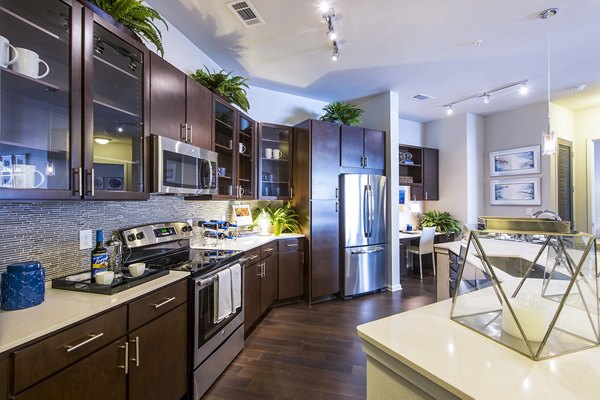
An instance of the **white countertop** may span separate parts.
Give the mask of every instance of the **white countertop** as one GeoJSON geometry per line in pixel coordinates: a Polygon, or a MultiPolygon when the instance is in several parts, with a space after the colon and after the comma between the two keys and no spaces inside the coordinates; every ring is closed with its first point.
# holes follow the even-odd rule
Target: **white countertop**
{"type": "Polygon", "coordinates": [[[0,353],[1,353],[92,316],[129,301],[167,285],[189,277],[189,272],[169,271],[169,274],[116,294],[112,295],[93,294],[56,289],[46,287],[45,302],[37,306],[21,310],[11,311],[0,311],[0,353]]]}
{"type": "Polygon", "coordinates": [[[451,299],[358,326],[358,334],[362,339],[440,386],[462,398],[471,398],[481,400],[543,399],[591,399],[600,397],[600,347],[577,352],[542,361],[534,361],[450,320],[451,299]]]}
{"type": "Polygon", "coordinates": [[[190,245],[194,249],[214,249],[247,251],[271,242],[282,239],[299,238],[305,237],[301,234],[284,233],[279,236],[270,235],[268,236],[258,236],[260,235],[243,237],[236,239],[227,239],[224,241],[219,241],[219,244],[215,246],[205,245],[190,245]]]}

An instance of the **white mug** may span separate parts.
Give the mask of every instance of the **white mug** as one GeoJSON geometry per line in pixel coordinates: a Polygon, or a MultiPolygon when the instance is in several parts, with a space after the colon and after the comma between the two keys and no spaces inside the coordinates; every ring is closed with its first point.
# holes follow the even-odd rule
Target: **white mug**
{"type": "Polygon", "coordinates": [[[17,61],[19,57],[19,53],[14,46],[10,45],[8,39],[0,35],[0,66],[5,68],[12,64],[13,64],[17,61]],[[14,58],[10,60],[10,49],[12,49],[14,53],[14,58]]]}
{"type": "Polygon", "coordinates": [[[282,157],[282,153],[281,151],[277,149],[273,149],[272,154],[273,154],[273,158],[276,159],[280,159],[282,157]]]}
{"type": "Polygon", "coordinates": [[[23,189],[31,189],[38,188],[44,184],[45,180],[45,176],[41,172],[37,170],[35,165],[19,164],[21,165],[13,165],[13,177],[12,179],[14,188],[23,189]],[[36,174],[40,176],[40,181],[36,186],[36,174]]]}
{"type": "Polygon", "coordinates": [[[44,61],[40,59],[38,54],[31,50],[23,48],[16,48],[17,53],[18,51],[19,57],[14,65],[10,68],[19,73],[30,77],[34,79],[41,79],[45,77],[49,74],[50,70],[48,64],[44,61]],[[39,64],[43,64],[46,68],[46,72],[40,75],[39,74],[40,67],[39,64]]]}
{"type": "Polygon", "coordinates": [[[244,154],[246,150],[246,146],[242,143],[239,143],[239,153],[243,154],[243,152],[244,154]]]}
{"type": "Polygon", "coordinates": [[[273,157],[273,150],[270,148],[266,148],[265,151],[265,158],[268,159],[272,159],[273,157]]]}

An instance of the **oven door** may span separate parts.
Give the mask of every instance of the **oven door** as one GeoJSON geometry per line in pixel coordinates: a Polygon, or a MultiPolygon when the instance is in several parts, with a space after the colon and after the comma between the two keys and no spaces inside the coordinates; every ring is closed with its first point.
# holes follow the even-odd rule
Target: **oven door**
{"type": "Polygon", "coordinates": [[[151,144],[153,151],[152,163],[153,169],[153,192],[162,193],[187,194],[217,194],[217,153],[181,142],[160,136],[151,135],[151,144]]]}
{"type": "Polygon", "coordinates": [[[192,333],[193,337],[194,355],[194,369],[210,356],[222,343],[228,339],[235,330],[243,324],[244,320],[243,308],[244,288],[244,282],[243,263],[240,263],[242,268],[242,295],[242,306],[237,309],[235,313],[231,315],[222,321],[214,324],[215,296],[215,284],[217,271],[230,267],[231,265],[226,266],[206,276],[193,280],[194,284],[194,302],[192,310],[194,321],[194,327],[192,333]]]}

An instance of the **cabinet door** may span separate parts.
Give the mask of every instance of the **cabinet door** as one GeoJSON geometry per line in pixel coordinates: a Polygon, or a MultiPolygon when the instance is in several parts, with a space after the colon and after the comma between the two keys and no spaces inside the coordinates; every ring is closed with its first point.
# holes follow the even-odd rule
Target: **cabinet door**
{"type": "Polygon", "coordinates": [[[130,333],[129,338],[129,344],[130,364],[129,371],[128,400],[134,400],[159,399],[164,400],[180,400],[187,392],[187,321],[188,317],[187,308],[187,302],[157,319],[130,333]]]}
{"type": "Polygon", "coordinates": [[[338,124],[315,120],[311,120],[311,181],[311,199],[336,199],[338,194],[340,161],[340,133],[338,124]]]}
{"type": "Polygon", "coordinates": [[[341,130],[341,166],[346,167],[352,167],[359,168],[363,167],[363,158],[364,154],[363,149],[363,136],[364,130],[360,127],[355,127],[346,125],[342,125],[341,130]]]}
{"type": "Polygon", "coordinates": [[[364,132],[364,145],[365,167],[371,169],[385,170],[385,133],[377,130],[365,129],[364,132]]]}
{"type": "Polygon", "coordinates": [[[181,126],[186,120],[186,75],[161,57],[154,53],[150,53],[150,72],[151,76],[150,93],[150,132],[156,135],[168,137],[175,140],[182,140],[183,132],[181,126]]]}
{"type": "Polygon", "coordinates": [[[311,263],[311,297],[315,298],[339,292],[339,223],[338,204],[337,200],[313,200],[311,203],[311,235],[310,239],[311,263]]]}
{"type": "Polygon", "coordinates": [[[250,266],[246,266],[244,271],[245,275],[244,279],[244,331],[247,332],[254,324],[257,321],[261,314],[261,307],[260,303],[261,297],[261,261],[250,266]]]}
{"type": "Polygon", "coordinates": [[[278,300],[281,300],[301,296],[303,292],[303,265],[304,257],[302,251],[291,251],[278,254],[278,300]]]}
{"type": "Polygon", "coordinates": [[[292,138],[291,133],[291,128],[286,126],[260,123],[260,137],[258,149],[259,171],[258,182],[259,180],[259,195],[261,199],[291,199],[291,180],[292,174],[291,165],[292,161],[291,156],[292,152],[291,143],[292,138]]]}
{"type": "Polygon", "coordinates": [[[235,197],[236,173],[236,164],[235,160],[238,152],[235,128],[236,124],[236,112],[234,108],[213,94],[213,117],[214,145],[213,150],[218,153],[218,166],[219,170],[218,183],[218,195],[233,198],[235,197]]]}
{"type": "Polygon", "coordinates": [[[249,199],[256,199],[256,194],[255,190],[256,186],[256,150],[255,146],[257,141],[256,123],[252,119],[240,113],[238,115],[238,178],[237,182],[239,195],[240,198],[249,199]]]}
{"type": "Polygon", "coordinates": [[[18,53],[3,46],[2,50],[9,59],[10,67],[0,69],[0,188],[0,199],[77,199],[81,197],[80,179],[81,143],[81,50],[82,6],[74,1],[50,0],[46,1],[26,0],[17,1],[1,0],[0,5],[0,35],[12,45],[19,48],[18,53]],[[26,57],[36,61],[34,71],[23,66],[22,60],[26,57]]]}
{"type": "Polygon", "coordinates": [[[18,400],[98,400],[113,399],[117,400],[126,398],[126,377],[124,367],[126,353],[124,349],[125,339],[121,339],[96,352],[25,391],[11,398],[18,400]]]}
{"type": "Polygon", "coordinates": [[[6,354],[0,357],[0,399],[4,400],[8,399],[9,387],[9,383],[11,375],[10,373],[11,369],[11,360],[10,355],[6,354]]]}
{"type": "Polygon", "coordinates": [[[439,152],[437,149],[425,148],[423,150],[423,182],[424,200],[439,200],[439,152]]]}
{"type": "Polygon", "coordinates": [[[188,138],[193,145],[207,149],[212,149],[212,92],[190,77],[186,77],[186,116],[185,120],[188,125],[189,133],[188,138]]]}
{"type": "Polygon", "coordinates": [[[277,275],[277,258],[275,254],[263,259],[263,277],[261,283],[261,315],[270,307],[277,298],[278,279],[277,275]]]}
{"type": "Polygon", "coordinates": [[[86,9],[84,24],[85,63],[84,68],[84,131],[85,199],[117,199],[128,200],[147,199],[149,195],[146,186],[147,176],[145,144],[148,95],[148,51],[142,44],[137,42],[98,16],[86,9]]]}

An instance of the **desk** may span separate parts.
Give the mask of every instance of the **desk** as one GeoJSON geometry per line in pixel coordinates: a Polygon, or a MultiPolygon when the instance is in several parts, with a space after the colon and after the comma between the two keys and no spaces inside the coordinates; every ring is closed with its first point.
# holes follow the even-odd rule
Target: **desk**
{"type": "MultiPolygon", "coordinates": [[[[401,230],[399,233],[399,248],[400,252],[399,256],[400,272],[400,277],[411,277],[413,272],[415,269],[413,267],[413,271],[408,270],[406,261],[407,247],[413,245],[418,245],[418,241],[421,237],[422,231],[411,231],[411,233],[401,230]]],[[[436,231],[434,243],[442,243],[450,241],[454,238],[453,237],[447,238],[445,234],[436,231]]],[[[423,260],[426,262],[425,267],[432,270],[431,258],[427,257],[423,260]]],[[[412,266],[419,266],[414,262],[412,266]]],[[[418,259],[414,261],[418,263],[418,259]]]]}

